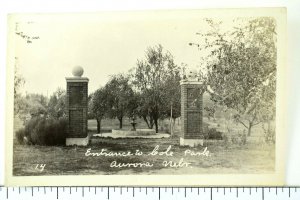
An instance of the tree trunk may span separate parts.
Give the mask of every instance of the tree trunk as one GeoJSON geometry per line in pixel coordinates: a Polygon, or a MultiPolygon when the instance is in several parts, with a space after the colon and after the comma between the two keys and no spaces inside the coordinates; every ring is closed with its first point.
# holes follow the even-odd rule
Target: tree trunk
{"type": "Polygon", "coordinates": [[[119,129],[122,129],[122,125],[124,124],[122,124],[123,120],[122,122],[123,117],[119,117],[121,118],[118,118],[119,122],[119,129]]]}
{"type": "Polygon", "coordinates": [[[158,119],[156,118],[154,119],[155,129],[156,133],[158,133],[158,119]]]}
{"type": "Polygon", "coordinates": [[[247,136],[251,136],[252,123],[249,123],[248,129],[248,133],[247,136]]]}
{"type": "Polygon", "coordinates": [[[149,119],[150,125],[150,129],[152,129],[154,124],[153,119],[150,115],[150,121],[149,119]]]}
{"type": "Polygon", "coordinates": [[[100,133],[101,131],[101,119],[96,119],[97,123],[97,133],[100,133]]]}
{"type": "Polygon", "coordinates": [[[150,130],[151,128],[146,116],[142,116],[147,125],[147,126],[150,130]]]}

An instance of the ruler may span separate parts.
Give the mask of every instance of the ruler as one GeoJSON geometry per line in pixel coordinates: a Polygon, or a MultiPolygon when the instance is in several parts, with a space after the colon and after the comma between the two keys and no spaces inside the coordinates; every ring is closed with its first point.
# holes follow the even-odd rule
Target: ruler
{"type": "Polygon", "coordinates": [[[165,200],[171,199],[206,200],[236,200],[300,200],[300,187],[242,187],[228,187],[224,188],[216,187],[204,188],[192,187],[0,187],[0,200],[11,199],[15,200],[22,199],[41,199],[45,200],[66,199],[75,199],[104,200],[121,200],[119,199],[134,200],[165,200]]]}

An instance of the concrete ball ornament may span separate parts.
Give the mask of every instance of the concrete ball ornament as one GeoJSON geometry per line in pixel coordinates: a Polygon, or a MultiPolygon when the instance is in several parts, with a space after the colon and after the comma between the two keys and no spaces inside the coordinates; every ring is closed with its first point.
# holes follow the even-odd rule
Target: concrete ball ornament
{"type": "Polygon", "coordinates": [[[75,66],[72,70],[72,72],[73,76],[77,77],[81,77],[82,76],[84,71],[82,67],[80,66],[75,66]]]}

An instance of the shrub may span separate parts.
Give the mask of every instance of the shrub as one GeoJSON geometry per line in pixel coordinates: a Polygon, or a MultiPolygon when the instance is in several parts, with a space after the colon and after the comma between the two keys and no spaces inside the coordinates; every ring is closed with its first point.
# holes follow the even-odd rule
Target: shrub
{"type": "Polygon", "coordinates": [[[222,140],[223,139],[222,134],[222,133],[218,131],[214,128],[210,128],[212,129],[209,129],[208,134],[208,139],[222,140]]]}
{"type": "Polygon", "coordinates": [[[67,123],[66,119],[55,119],[37,116],[29,120],[29,122],[25,125],[25,129],[23,130],[20,129],[16,134],[17,135],[17,139],[21,144],[24,143],[24,138],[26,138],[27,139],[29,143],[39,145],[61,145],[65,143],[66,133],[67,123]]]}
{"type": "Polygon", "coordinates": [[[275,133],[275,126],[272,126],[270,122],[269,122],[266,127],[263,123],[262,127],[264,132],[264,139],[266,143],[271,143],[275,144],[276,139],[275,138],[276,134],[275,133]]]}
{"type": "Polygon", "coordinates": [[[24,144],[25,130],[25,128],[22,128],[17,131],[16,132],[16,139],[19,144],[24,144]]]}

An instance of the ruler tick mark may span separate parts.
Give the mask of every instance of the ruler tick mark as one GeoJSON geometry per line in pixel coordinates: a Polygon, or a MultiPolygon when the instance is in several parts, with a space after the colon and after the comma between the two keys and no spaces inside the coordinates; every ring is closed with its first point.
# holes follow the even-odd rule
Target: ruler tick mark
{"type": "Polygon", "coordinates": [[[159,190],[159,200],[160,200],[160,187],[158,188],[159,190]]]}
{"type": "Polygon", "coordinates": [[[212,188],[210,188],[210,199],[212,200],[213,198],[212,192],[212,188]]]}
{"type": "Polygon", "coordinates": [[[238,199],[238,188],[236,188],[236,196],[238,199]]]}
{"type": "Polygon", "coordinates": [[[58,187],[56,187],[57,198],[57,200],[59,195],[58,192],[58,187]]]}
{"type": "Polygon", "coordinates": [[[6,188],[6,199],[8,199],[9,194],[8,196],[9,191],[8,193],[8,188],[6,188]]]}
{"type": "Polygon", "coordinates": [[[290,186],[288,189],[289,199],[290,197],[290,186]]]}
{"type": "Polygon", "coordinates": [[[262,188],[262,200],[264,200],[264,188],[262,188]]]}
{"type": "Polygon", "coordinates": [[[108,186],[107,191],[107,199],[110,199],[110,191],[108,186]]]}
{"type": "Polygon", "coordinates": [[[82,187],[82,197],[84,197],[84,187],[82,187]]]}
{"type": "Polygon", "coordinates": [[[21,193],[20,188],[19,186],[18,190],[19,194],[21,193]]]}

